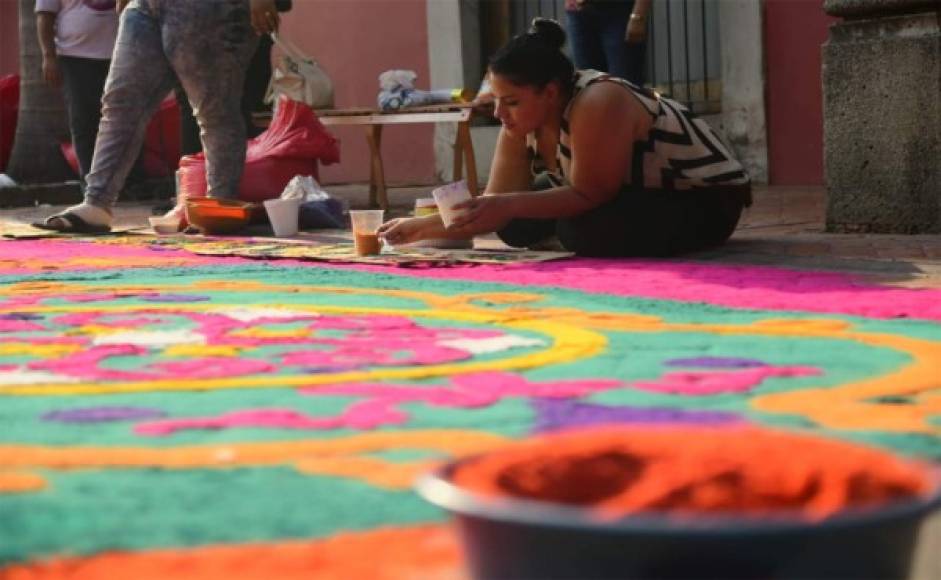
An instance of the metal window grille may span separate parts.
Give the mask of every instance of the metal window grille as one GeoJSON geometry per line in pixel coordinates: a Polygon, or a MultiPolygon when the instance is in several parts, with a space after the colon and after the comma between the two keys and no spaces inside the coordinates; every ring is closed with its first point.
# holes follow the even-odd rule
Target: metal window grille
{"type": "MultiPolygon", "coordinates": [[[[721,111],[721,70],[718,15],[718,0],[652,0],[647,43],[647,85],[665,95],[678,100],[697,113],[716,113],[721,111]]],[[[564,0],[501,0],[509,4],[503,13],[509,16],[509,36],[525,32],[534,17],[541,16],[555,19],[565,24],[564,0]]]]}

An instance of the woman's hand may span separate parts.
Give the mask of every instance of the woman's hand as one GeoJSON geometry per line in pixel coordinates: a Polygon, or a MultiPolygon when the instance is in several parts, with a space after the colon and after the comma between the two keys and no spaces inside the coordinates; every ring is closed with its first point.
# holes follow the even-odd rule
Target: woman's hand
{"type": "Polygon", "coordinates": [[[398,218],[388,221],[381,225],[377,231],[378,235],[387,242],[392,245],[398,245],[410,243],[424,239],[423,233],[427,230],[427,221],[425,217],[418,218],[398,218]]]}
{"type": "Polygon", "coordinates": [[[258,35],[262,35],[277,32],[280,22],[280,17],[275,4],[275,0],[250,0],[251,23],[253,28],[258,35]]]}
{"type": "Polygon", "coordinates": [[[446,231],[459,235],[469,237],[475,235],[494,232],[502,228],[514,217],[513,206],[514,199],[513,194],[496,194],[479,196],[455,205],[452,209],[464,212],[454,218],[446,231]]]}
{"type": "Polygon", "coordinates": [[[42,59],[42,72],[44,81],[51,86],[56,87],[60,86],[61,82],[61,75],[57,58],[55,55],[44,55],[42,59]]]}

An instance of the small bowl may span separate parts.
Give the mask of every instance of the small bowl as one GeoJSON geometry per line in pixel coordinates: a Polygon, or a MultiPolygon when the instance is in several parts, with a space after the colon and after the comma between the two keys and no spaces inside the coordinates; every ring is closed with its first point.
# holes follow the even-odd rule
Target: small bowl
{"type": "Polygon", "coordinates": [[[208,235],[233,233],[246,227],[251,221],[255,204],[233,200],[209,198],[197,198],[186,201],[186,218],[189,223],[208,235]]]}
{"type": "Polygon", "coordinates": [[[561,504],[512,498],[488,498],[455,485],[450,476],[470,457],[448,464],[418,480],[415,488],[425,500],[448,511],[455,519],[472,576],[477,579],[530,578],[550,579],[699,578],[908,578],[918,531],[923,520],[941,505],[941,471],[932,471],[934,485],[930,494],[869,509],[847,510],[818,522],[786,514],[773,518],[701,516],[687,517],[657,513],[638,514],[606,521],[587,509],[561,504]]]}

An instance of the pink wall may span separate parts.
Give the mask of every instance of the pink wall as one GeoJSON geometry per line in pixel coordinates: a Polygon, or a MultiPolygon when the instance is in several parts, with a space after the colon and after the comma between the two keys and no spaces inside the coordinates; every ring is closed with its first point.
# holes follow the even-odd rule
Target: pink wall
{"type": "MultiPolygon", "coordinates": [[[[321,64],[335,82],[336,107],[375,107],[378,90],[378,75],[385,70],[396,68],[411,69],[418,73],[418,87],[428,89],[429,71],[426,14],[426,0],[294,0],[294,10],[284,15],[282,33],[321,64]]],[[[383,136],[383,160],[387,183],[430,183],[434,181],[433,124],[386,126],[383,136]]],[[[326,182],[363,182],[369,179],[368,148],[363,127],[334,127],[330,129],[341,141],[341,163],[320,169],[322,180],[326,182]]]]}
{"type": "MultiPolygon", "coordinates": [[[[390,68],[411,68],[419,74],[419,87],[428,88],[429,71],[426,17],[426,0],[295,0],[293,10],[284,16],[282,34],[321,63],[335,83],[337,107],[374,107],[378,92],[378,74],[390,68]]],[[[433,125],[387,126],[383,136],[383,156],[387,184],[431,184],[434,180],[433,125]]],[[[369,181],[368,148],[363,127],[338,127],[330,130],[341,140],[341,163],[321,169],[322,180],[328,183],[369,181]]],[[[17,0],[0,0],[0,75],[14,73],[18,70],[17,0]]]]}
{"type": "Polygon", "coordinates": [[[767,90],[766,98],[769,158],[769,182],[775,185],[823,185],[823,115],[822,111],[821,48],[827,37],[829,25],[836,20],[823,13],[822,0],[765,0],[765,31],[767,90]]]}
{"type": "Polygon", "coordinates": [[[18,73],[19,64],[18,59],[18,4],[16,0],[0,0],[0,76],[18,73]]]}

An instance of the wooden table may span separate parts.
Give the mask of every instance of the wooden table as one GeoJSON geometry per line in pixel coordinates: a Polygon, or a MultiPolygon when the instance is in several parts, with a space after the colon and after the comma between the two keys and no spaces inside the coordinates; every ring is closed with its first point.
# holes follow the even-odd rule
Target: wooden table
{"type": "Polygon", "coordinates": [[[454,145],[453,170],[453,177],[455,181],[462,179],[466,165],[466,183],[472,195],[478,195],[477,171],[469,125],[473,110],[472,105],[456,104],[448,104],[423,107],[415,107],[388,112],[367,108],[348,109],[317,110],[316,114],[324,126],[360,125],[365,127],[371,156],[370,169],[370,207],[388,208],[388,202],[381,151],[382,132],[384,125],[453,122],[457,123],[457,133],[454,145]]]}

